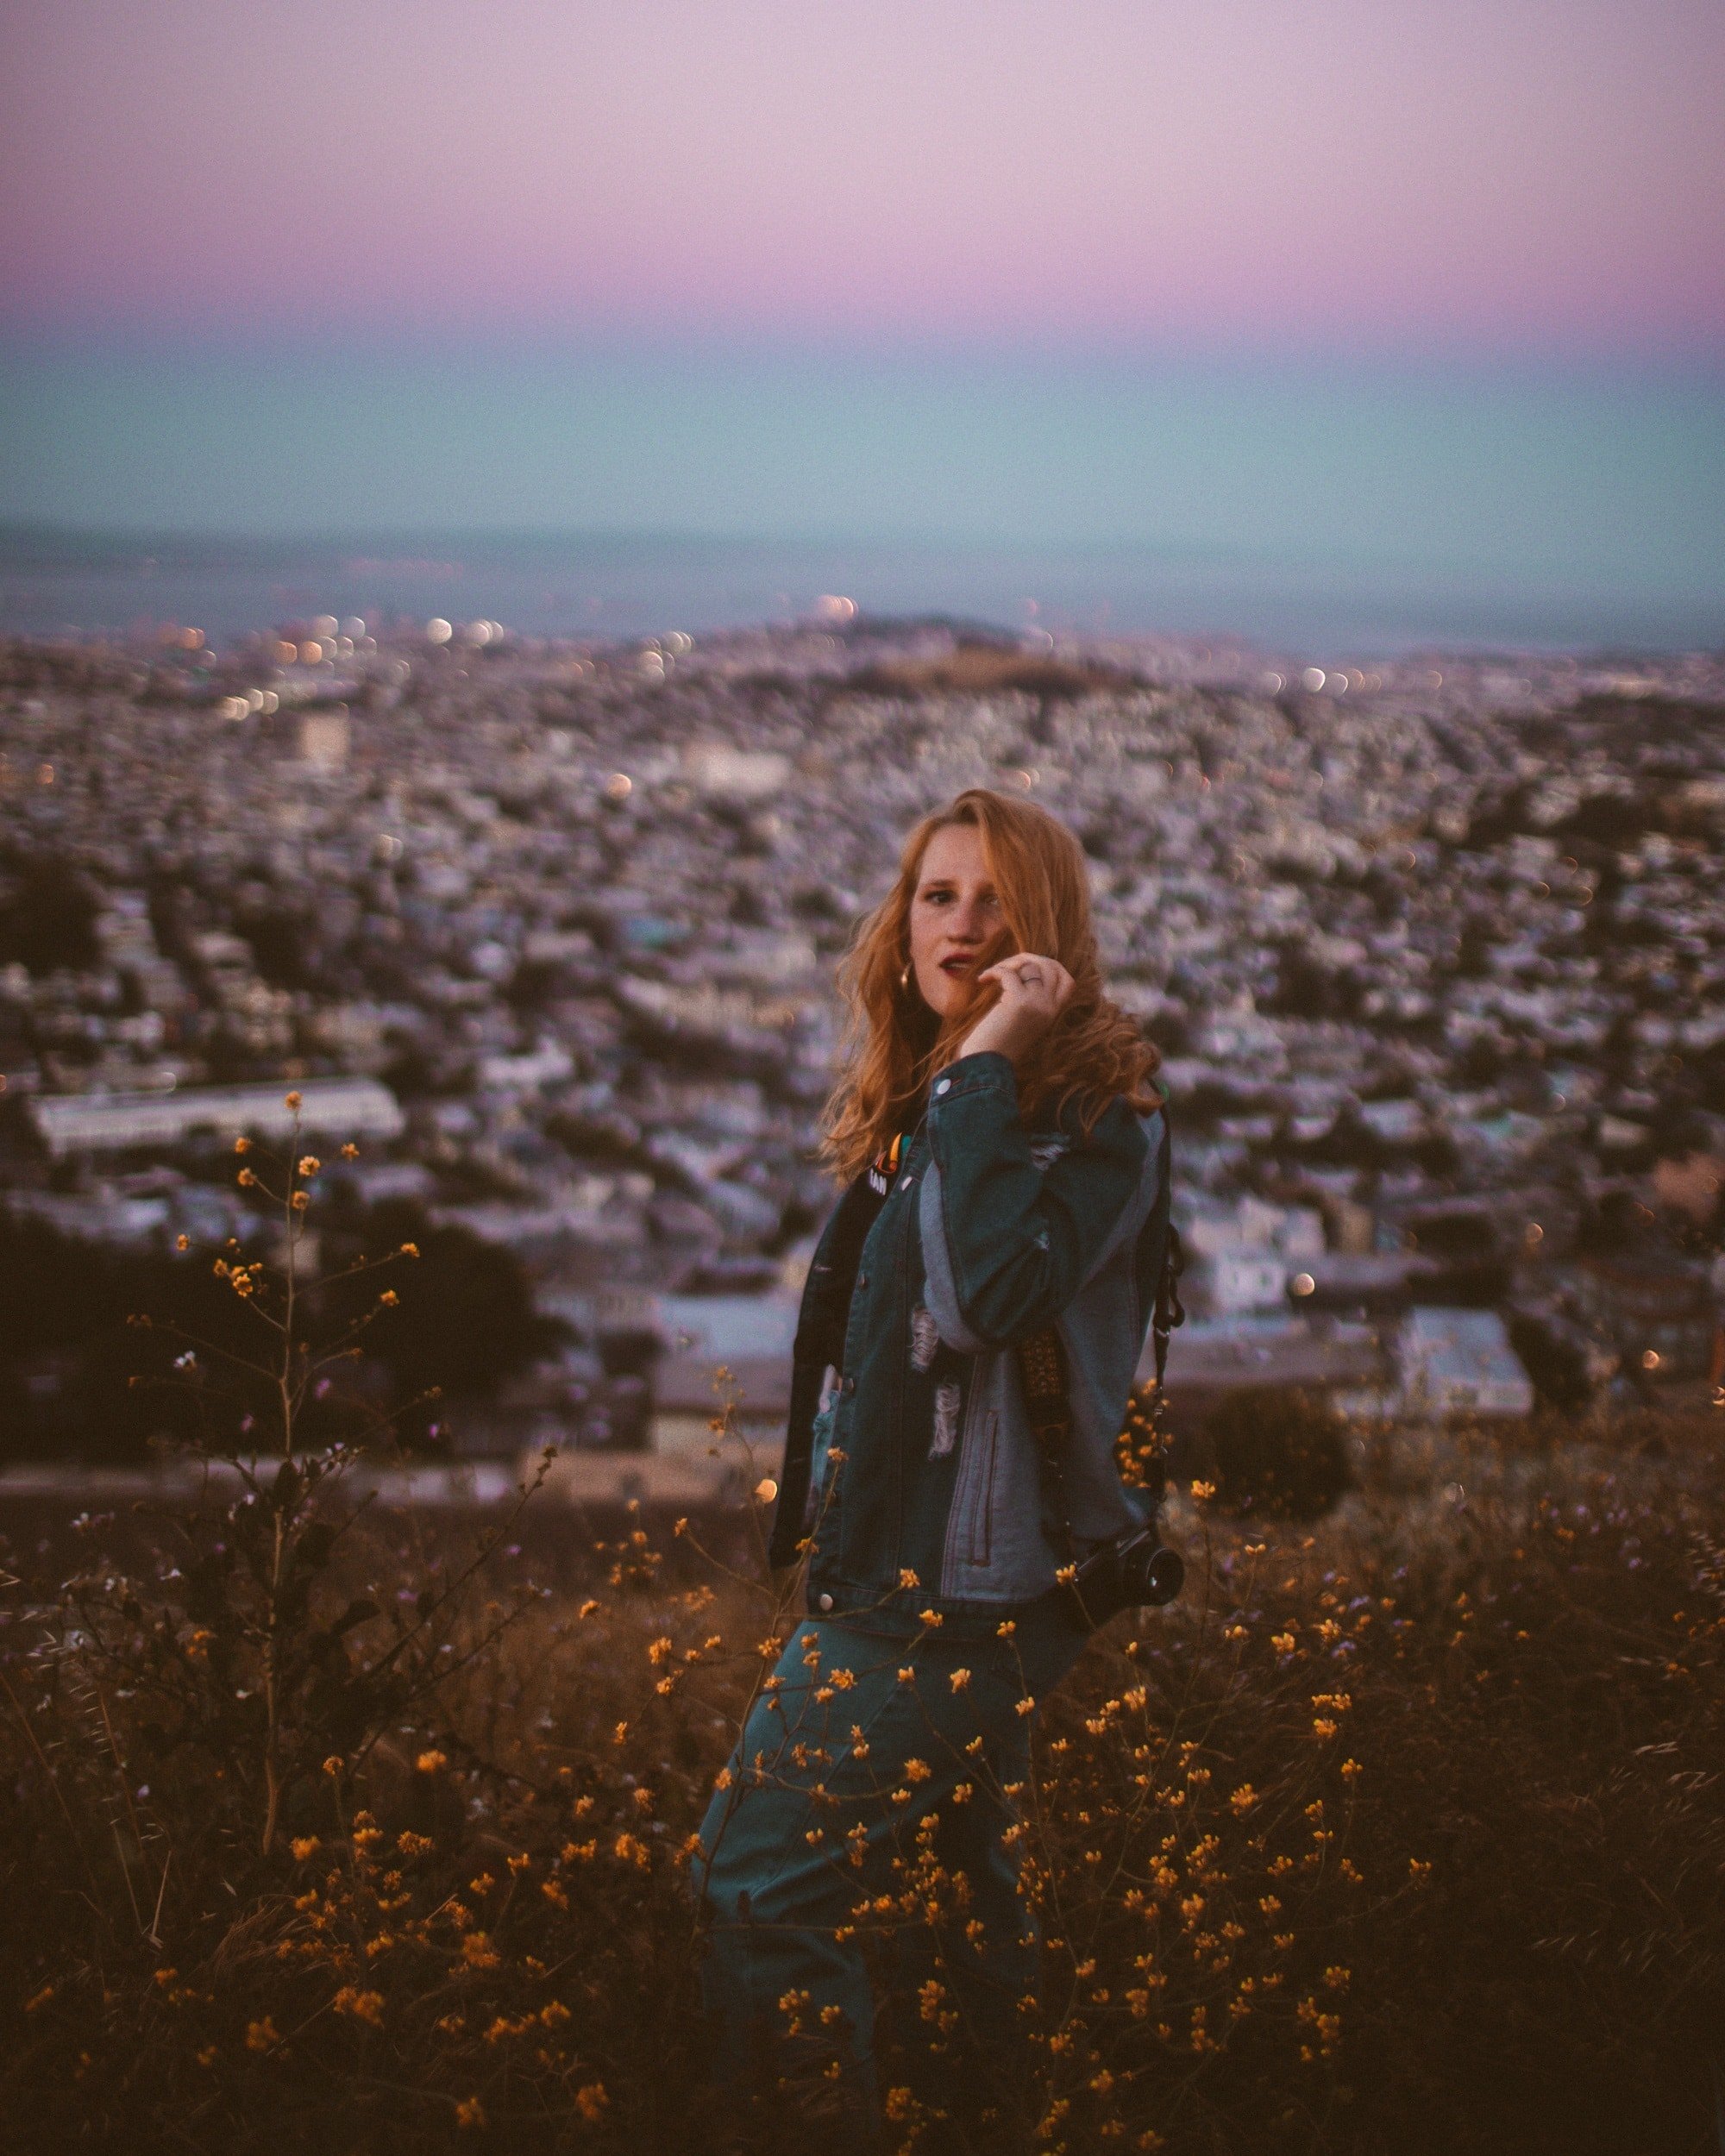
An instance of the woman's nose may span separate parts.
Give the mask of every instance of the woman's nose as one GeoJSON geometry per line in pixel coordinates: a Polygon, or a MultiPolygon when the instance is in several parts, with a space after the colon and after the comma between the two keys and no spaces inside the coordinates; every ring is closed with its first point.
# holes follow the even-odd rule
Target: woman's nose
{"type": "Polygon", "coordinates": [[[964,941],[981,941],[983,934],[982,907],[981,899],[960,899],[953,925],[955,936],[964,941]]]}

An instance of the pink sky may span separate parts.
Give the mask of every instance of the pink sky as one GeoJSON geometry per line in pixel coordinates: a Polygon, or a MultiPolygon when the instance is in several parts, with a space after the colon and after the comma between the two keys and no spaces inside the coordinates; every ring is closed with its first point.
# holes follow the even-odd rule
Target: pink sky
{"type": "Polygon", "coordinates": [[[730,334],[877,340],[1013,340],[1721,356],[1725,333],[1725,12],[1712,0],[10,0],[0,107],[0,318],[25,329],[249,335],[261,330],[730,334]]]}

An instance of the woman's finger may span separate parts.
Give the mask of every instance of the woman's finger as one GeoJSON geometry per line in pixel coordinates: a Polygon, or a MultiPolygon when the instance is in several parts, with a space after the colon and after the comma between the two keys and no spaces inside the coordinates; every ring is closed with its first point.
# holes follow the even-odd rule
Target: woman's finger
{"type": "Polygon", "coordinates": [[[1016,1007],[1035,1009],[1051,1018],[1071,995],[1076,984],[1068,969],[1057,961],[1035,953],[1019,952],[978,972],[976,981],[993,981],[998,986],[1002,1000],[1016,1007]]]}

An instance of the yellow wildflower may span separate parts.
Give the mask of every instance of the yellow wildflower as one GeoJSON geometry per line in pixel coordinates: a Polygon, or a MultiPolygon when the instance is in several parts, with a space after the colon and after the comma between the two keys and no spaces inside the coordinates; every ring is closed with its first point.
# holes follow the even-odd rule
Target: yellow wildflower
{"type": "Polygon", "coordinates": [[[343,1986],[331,2002],[335,2011],[348,2015],[375,2026],[380,2026],[383,2019],[383,1996],[376,1990],[360,1990],[352,1986],[343,1986]]]}

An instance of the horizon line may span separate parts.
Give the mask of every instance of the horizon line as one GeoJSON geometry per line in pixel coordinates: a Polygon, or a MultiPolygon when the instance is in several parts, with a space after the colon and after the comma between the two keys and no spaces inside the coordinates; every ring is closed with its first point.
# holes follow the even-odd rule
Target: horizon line
{"type": "Polygon", "coordinates": [[[0,360],[84,358],[196,364],[264,356],[297,364],[364,361],[604,364],[643,357],[730,365],[881,368],[969,365],[988,370],[1060,368],[1134,371],[1209,366],[1243,372],[1403,373],[1412,376],[1653,377],[1725,388],[1725,344],[1715,333],[1628,341],[1509,335],[1482,337],[1417,335],[1409,331],[1320,339],[1270,325],[1214,333],[1079,329],[1072,331],[791,329],[774,323],[711,325],[518,323],[498,325],[343,322],[299,327],[273,323],[39,323],[0,316],[0,360]]]}
{"type": "MultiPolygon", "coordinates": [[[[1502,567],[1488,568],[1457,555],[1372,552],[1369,563],[1308,539],[1295,547],[1236,541],[1157,539],[1124,535],[1049,537],[969,535],[953,530],[866,530],[797,528],[709,530],[662,525],[392,524],[307,527],[274,530],[258,526],[85,523],[0,514],[0,553],[22,542],[116,547],[134,554],[153,542],[171,548],[247,547],[259,554],[346,550],[383,544],[467,546],[477,551],[512,545],[685,548],[693,550],[904,551],[1051,562],[1101,557],[1251,567],[1302,567],[1319,574],[1442,577],[1529,595],[1540,590],[1598,600],[1617,596],[1615,586],[1582,588],[1572,574],[1507,578],[1502,567]]],[[[398,563],[368,554],[359,562],[330,565],[350,573],[423,571],[425,559],[410,556],[398,563]]],[[[460,572],[463,565],[455,561],[436,564],[460,572]]]]}

